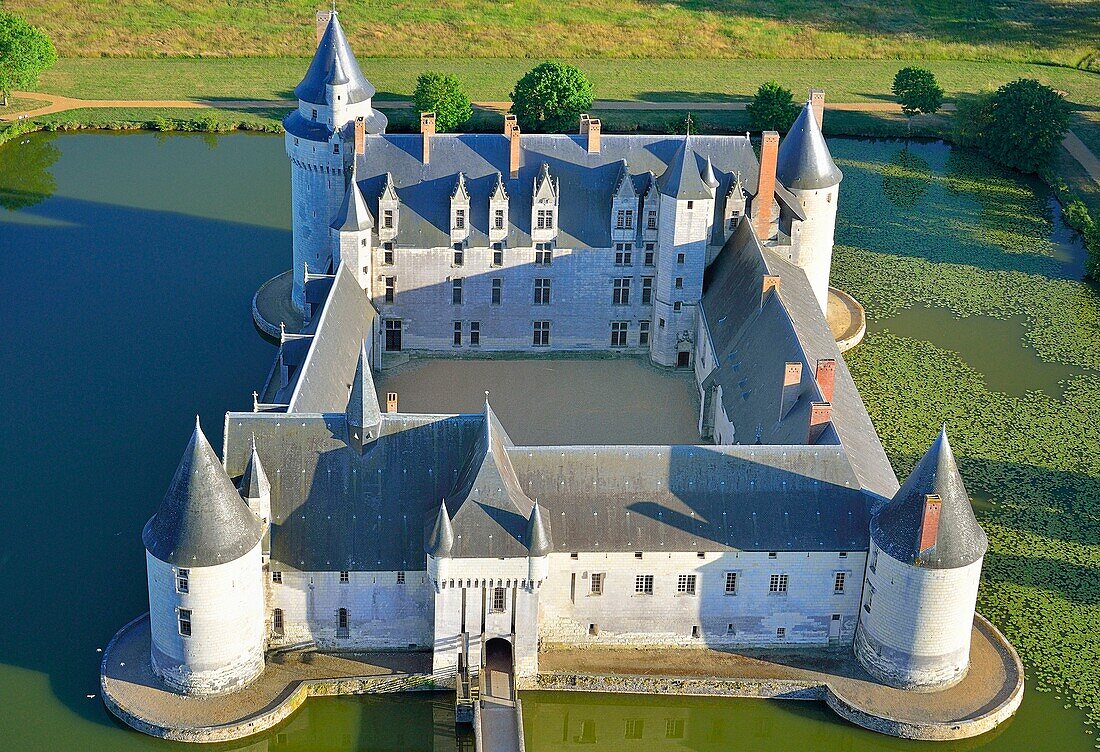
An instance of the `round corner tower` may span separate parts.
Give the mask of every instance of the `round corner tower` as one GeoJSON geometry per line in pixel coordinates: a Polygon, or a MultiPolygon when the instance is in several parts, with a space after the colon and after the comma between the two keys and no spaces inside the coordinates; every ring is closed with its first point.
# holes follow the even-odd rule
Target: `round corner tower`
{"type": "Polygon", "coordinates": [[[976,599],[984,554],[989,543],[977,521],[944,430],[939,436],[896,495],[871,519],[871,538],[861,610],[854,645],[855,656],[872,675],[889,685],[916,690],[937,690],[956,684],[968,671],[976,599]]]}
{"type": "Polygon", "coordinates": [[[316,52],[304,78],[294,91],[299,106],[284,118],[286,151],[291,161],[291,191],[293,247],[293,303],[300,311],[305,309],[304,289],[306,268],[315,273],[326,273],[333,264],[330,225],[344,198],[352,160],[362,151],[365,136],[385,133],[387,118],[371,106],[374,88],[361,72],[337,17],[333,12],[320,38],[316,52]]]}
{"type": "Polygon", "coordinates": [[[142,538],[146,549],[152,669],[167,685],[185,694],[208,695],[234,691],[255,679],[264,670],[265,616],[261,543],[264,524],[245,503],[197,424],[161,506],[145,527],[142,538]]]}
{"type": "Polygon", "coordinates": [[[840,183],[843,177],[832,158],[823,136],[813,104],[807,103],[779,147],[776,168],[776,177],[797,199],[805,217],[801,224],[797,246],[792,261],[804,270],[823,312],[827,309],[828,292],[840,183]]]}

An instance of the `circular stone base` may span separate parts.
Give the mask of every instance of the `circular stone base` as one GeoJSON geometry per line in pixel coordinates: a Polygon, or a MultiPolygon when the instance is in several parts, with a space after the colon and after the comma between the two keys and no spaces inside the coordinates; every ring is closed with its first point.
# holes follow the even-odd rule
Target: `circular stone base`
{"type": "Polygon", "coordinates": [[[289,270],[264,283],[255,294],[252,303],[252,313],[255,324],[261,331],[275,339],[279,339],[281,330],[280,324],[285,325],[286,332],[295,334],[300,332],[305,324],[302,313],[296,309],[291,300],[291,293],[293,285],[293,272],[289,270]]]}
{"type": "Polygon", "coordinates": [[[836,288],[830,287],[829,292],[826,318],[838,347],[842,353],[855,347],[862,339],[866,332],[866,315],[863,306],[847,293],[836,288]]]}

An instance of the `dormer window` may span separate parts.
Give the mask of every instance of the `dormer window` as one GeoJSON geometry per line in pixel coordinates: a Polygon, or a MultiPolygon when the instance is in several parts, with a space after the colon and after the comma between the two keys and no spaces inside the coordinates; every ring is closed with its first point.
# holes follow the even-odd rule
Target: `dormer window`
{"type": "Polygon", "coordinates": [[[494,228],[498,230],[504,229],[505,218],[503,209],[496,209],[494,212],[494,228]]]}
{"type": "Polygon", "coordinates": [[[339,154],[340,152],[340,147],[339,143],[335,143],[334,145],[333,143],[333,153],[335,154],[339,154]]]}
{"type": "Polygon", "coordinates": [[[554,225],[553,217],[554,213],[552,209],[538,209],[536,214],[537,218],[537,229],[544,230],[549,230],[553,229],[554,225]]]}
{"type": "Polygon", "coordinates": [[[318,113],[317,109],[313,108],[312,111],[311,117],[313,121],[317,120],[318,113]]]}
{"type": "Polygon", "coordinates": [[[616,216],[616,229],[624,229],[628,230],[633,228],[633,210],[624,209],[618,209],[616,216]]]}
{"type": "Polygon", "coordinates": [[[460,208],[455,210],[455,229],[465,229],[466,225],[466,214],[465,209],[460,208]]]}
{"type": "Polygon", "coordinates": [[[382,226],[386,229],[394,229],[394,210],[385,210],[383,213],[383,222],[382,226]]]}

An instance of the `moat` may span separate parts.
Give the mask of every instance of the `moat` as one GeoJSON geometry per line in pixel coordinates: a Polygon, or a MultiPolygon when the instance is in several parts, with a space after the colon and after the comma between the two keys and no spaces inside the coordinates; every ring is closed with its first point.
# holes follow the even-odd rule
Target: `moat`
{"type": "MultiPolygon", "coordinates": [[[[132,543],[177,461],[177,440],[193,419],[180,405],[194,405],[209,425],[220,425],[222,409],[248,409],[250,385],[262,383],[273,351],[253,330],[247,312],[251,290],[284,268],[289,248],[285,164],[279,139],[257,137],[39,136],[0,149],[0,242],[10,263],[3,284],[12,305],[4,359],[10,420],[5,422],[9,487],[8,542],[0,551],[1,707],[12,749],[148,749],[165,745],[124,730],[111,721],[95,695],[98,653],[115,629],[145,608],[140,548],[132,543]]],[[[735,743],[751,749],[913,749],[922,746],[870,734],[846,725],[817,703],[531,693],[524,697],[528,749],[635,748],[637,732],[655,748],[726,749],[735,743]]],[[[448,696],[313,700],[285,725],[232,749],[455,749],[448,696]]],[[[990,735],[936,749],[1092,749],[1080,716],[1052,694],[1029,692],[1017,718],[990,735]]],[[[626,415],[645,408],[625,400],[626,415]]],[[[1005,349],[1021,346],[1006,333],[1005,349]]],[[[469,384],[475,400],[482,386],[469,384]]]]}

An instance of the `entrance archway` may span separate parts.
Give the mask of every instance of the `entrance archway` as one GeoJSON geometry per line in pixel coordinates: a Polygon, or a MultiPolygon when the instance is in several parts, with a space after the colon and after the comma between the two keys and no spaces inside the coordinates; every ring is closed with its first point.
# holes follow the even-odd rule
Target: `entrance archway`
{"type": "Polygon", "coordinates": [[[513,656],[512,644],[504,638],[492,638],[485,643],[485,663],[486,685],[487,694],[494,698],[508,700],[512,700],[513,656]]]}

